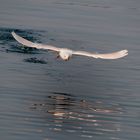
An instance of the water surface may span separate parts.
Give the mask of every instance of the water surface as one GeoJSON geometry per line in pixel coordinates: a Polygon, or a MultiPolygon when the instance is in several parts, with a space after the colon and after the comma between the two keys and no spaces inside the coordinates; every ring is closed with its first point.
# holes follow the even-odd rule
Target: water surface
{"type": "Polygon", "coordinates": [[[140,68],[139,64],[140,38],[140,2],[137,0],[117,0],[119,1],[111,0],[85,0],[50,0],[46,1],[28,0],[24,1],[20,0],[15,0],[11,1],[5,0],[0,4],[0,93],[0,139],[9,140],[23,140],[27,139],[36,140],[55,140],[76,139],[117,140],[139,140],[140,116],[140,89],[139,85],[140,81],[140,68]],[[16,42],[11,35],[12,30],[32,41],[46,43],[60,47],[65,47],[76,50],[83,50],[97,52],[107,52],[116,51],[122,49],[129,49],[129,55],[123,59],[113,60],[102,60],[76,56],[67,62],[57,59],[55,53],[51,52],[27,48],[16,42]]]}

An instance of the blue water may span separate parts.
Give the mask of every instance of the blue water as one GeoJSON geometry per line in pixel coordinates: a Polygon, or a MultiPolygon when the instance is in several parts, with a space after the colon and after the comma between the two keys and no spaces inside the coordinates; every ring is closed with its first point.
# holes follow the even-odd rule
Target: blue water
{"type": "Polygon", "coordinates": [[[139,57],[140,47],[140,1],[136,0],[85,0],[46,0],[14,0],[10,1],[6,0],[1,2],[0,7],[0,98],[0,139],[5,140],[23,140],[27,139],[34,140],[69,140],[73,139],[80,140],[88,140],[92,139],[101,140],[139,140],[140,138],[140,73],[139,57]],[[11,34],[13,30],[22,36],[32,41],[45,43],[61,47],[65,47],[76,50],[82,50],[105,53],[124,49],[129,49],[129,55],[123,59],[113,60],[105,60],[95,59],[77,56],[73,57],[70,61],[65,62],[56,58],[56,54],[52,52],[25,48],[20,44],[14,40],[11,34]]]}

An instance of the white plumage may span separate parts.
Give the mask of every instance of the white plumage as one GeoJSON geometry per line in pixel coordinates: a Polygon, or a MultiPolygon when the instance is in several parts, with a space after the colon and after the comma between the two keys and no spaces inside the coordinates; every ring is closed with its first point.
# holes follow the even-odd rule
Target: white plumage
{"type": "Polygon", "coordinates": [[[92,53],[84,51],[76,51],[66,48],[59,48],[54,46],[41,44],[39,43],[34,43],[21,37],[14,32],[12,32],[13,37],[20,43],[26,46],[39,49],[43,49],[50,50],[58,52],[59,56],[64,60],[66,61],[70,59],[74,53],[74,55],[78,55],[85,56],[94,58],[109,59],[116,59],[121,58],[127,55],[128,55],[128,50],[123,50],[111,53],[100,54],[98,53],[92,53]]]}

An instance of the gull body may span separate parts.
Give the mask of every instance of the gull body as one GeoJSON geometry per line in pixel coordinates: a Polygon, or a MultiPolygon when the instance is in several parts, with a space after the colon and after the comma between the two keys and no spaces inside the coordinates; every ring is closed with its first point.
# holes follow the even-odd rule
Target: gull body
{"type": "Polygon", "coordinates": [[[62,48],[59,53],[59,55],[62,59],[66,61],[70,59],[72,57],[73,51],[71,50],[66,48],[62,48]]]}
{"type": "Polygon", "coordinates": [[[127,50],[123,50],[115,52],[102,54],[96,53],[92,53],[84,51],[76,51],[66,48],[59,48],[54,46],[41,44],[39,43],[34,43],[18,35],[14,32],[12,32],[13,37],[20,43],[28,47],[36,48],[38,49],[42,49],[49,50],[57,52],[59,57],[64,60],[66,61],[70,59],[74,53],[74,55],[78,55],[85,56],[94,58],[107,59],[116,59],[121,58],[127,55],[128,55],[128,51],[127,50]]]}

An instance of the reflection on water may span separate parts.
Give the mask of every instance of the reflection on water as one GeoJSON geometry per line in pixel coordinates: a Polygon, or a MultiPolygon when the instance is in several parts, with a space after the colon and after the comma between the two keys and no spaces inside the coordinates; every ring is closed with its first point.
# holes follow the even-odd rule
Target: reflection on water
{"type": "Polygon", "coordinates": [[[120,126],[117,122],[116,124],[117,119],[115,119],[116,114],[117,116],[123,114],[122,109],[119,105],[111,106],[113,105],[107,105],[102,102],[103,101],[84,100],[72,95],[63,93],[53,93],[44,100],[42,101],[36,101],[31,105],[30,109],[36,111],[40,112],[44,117],[45,118],[47,123],[54,123],[48,128],[52,131],[61,132],[61,131],[69,133],[75,133],[79,135],[81,137],[91,138],[95,135],[102,135],[108,133],[116,133],[120,131],[120,126]]]}

